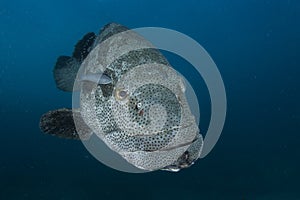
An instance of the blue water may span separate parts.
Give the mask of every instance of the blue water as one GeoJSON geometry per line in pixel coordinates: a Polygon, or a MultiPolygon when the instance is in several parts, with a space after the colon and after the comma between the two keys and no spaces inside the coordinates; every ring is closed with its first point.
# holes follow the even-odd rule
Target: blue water
{"type": "MultiPolygon", "coordinates": [[[[0,0],[0,7],[0,121],[1,125],[0,144],[0,199],[158,199],[253,200],[259,199],[276,200],[300,199],[299,185],[300,173],[300,138],[299,134],[300,112],[299,99],[300,73],[300,0],[234,0],[230,1],[218,0],[201,1],[197,0],[140,1],[136,0],[88,0],[82,1],[60,0],[43,1],[35,0],[0,0]],[[130,28],[150,26],[170,28],[186,34],[193,38],[207,50],[216,63],[223,78],[228,98],[228,109],[226,122],[221,138],[211,153],[191,167],[178,173],[158,172],[142,174],[130,174],[116,171],[105,166],[92,157],[79,141],[64,140],[41,133],[38,125],[40,116],[48,110],[71,106],[71,94],[60,91],[55,87],[52,70],[58,56],[71,54],[75,44],[86,32],[93,31],[97,33],[102,26],[111,21],[120,23],[130,28]]],[[[193,77],[194,73],[185,71],[196,83],[201,83],[197,90],[201,108],[201,128],[205,134],[210,118],[209,97],[201,77],[193,77]]],[[[175,55],[166,54],[171,63],[186,63],[175,55]]]]}

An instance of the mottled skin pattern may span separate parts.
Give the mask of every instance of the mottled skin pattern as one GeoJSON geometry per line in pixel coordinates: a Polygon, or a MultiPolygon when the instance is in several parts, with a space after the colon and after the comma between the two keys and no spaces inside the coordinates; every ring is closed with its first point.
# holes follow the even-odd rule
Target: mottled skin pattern
{"type": "Polygon", "coordinates": [[[160,85],[148,84],[137,89],[129,98],[128,103],[125,107],[129,113],[128,119],[132,120],[130,128],[125,120],[117,118],[119,125],[123,123],[121,127],[117,126],[119,130],[112,134],[108,132],[107,135],[107,139],[124,151],[134,152],[135,151],[156,151],[166,146],[176,134],[177,131],[180,124],[181,116],[181,107],[174,94],[167,88],[160,85]],[[154,110],[152,105],[164,105],[167,117],[166,121],[161,118],[153,119],[153,114],[158,116],[162,114],[160,109],[154,110]]]}
{"type": "Polygon", "coordinates": [[[199,158],[202,149],[203,141],[194,117],[191,113],[185,94],[184,81],[170,65],[164,56],[148,41],[122,25],[111,23],[102,28],[98,36],[92,33],[86,34],[76,45],[72,56],[59,56],[53,72],[57,87],[64,91],[80,92],[80,104],[78,109],[61,109],[50,111],[42,116],[40,122],[40,127],[43,132],[65,138],[80,139],[87,142],[94,133],[111,149],[119,154],[135,167],[149,171],[160,169],[164,170],[175,171],[188,167],[199,158]],[[102,77],[107,81],[99,81],[102,77]]]}
{"type": "Polygon", "coordinates": [[[115,28],[121,26],[116,24],[106,25],[105,36],[100,35],[96,42],[102,41],[101,45],[96,45],[87,57],[82,64],[85,74],[89,74],[104,73],[113,80],[110,84],[100,84],[89,82],[85,82],[81,84],[81,113],[84,120],[94,133],[99,137],[113,150],[117,152],[121,155],[129,162],[139,168],[149,170],[165,169],[175,171],[189,166],[199,157],[203,142],[197,126],[188,106],[184,93],[184,86],[182,80],[170,66],[164,56],[147,41],[131,31],[127,31],[123,28],[115,28]],[[114,29],[120,34],[113,33],[114,29]],[[111,37],[105,37],[108,35],[114,35],[111,37]]]}

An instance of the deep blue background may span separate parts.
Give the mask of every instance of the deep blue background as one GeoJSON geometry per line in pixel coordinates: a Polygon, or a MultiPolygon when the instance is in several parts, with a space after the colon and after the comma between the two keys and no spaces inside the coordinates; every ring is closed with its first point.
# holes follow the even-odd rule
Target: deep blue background
{"type": "MultiPolygon", "coordinates": [[[[201,1],[197,0],[142,1],[138,0],[88,0],[82,1],[60,0],[43,1],[37,0],[0,0],[0,121],[0,199],[126,199],[204,199],[241,200],[256,199],[281,200],[300,199],[299,185],[300,175],[299,97],[300,53],[300,0],[234,0],[230,1],[218,0],[201,1]],[[116,171],[103,165],[91,156],[80,142],[56,138],[41,133],[38,126],[39,116],[49,110],[64,107],[71,107],[71,95],[57,90],[53,80],[52,69],[58,56],[71,54],[75,43],[88,31],[98,32],[101,27],[112,20],[131,28],[150,26],[158,26],[174,29],[189,35],[200,43],[210,54],[218,66],[225,84],[228,98],[228,113],[223,133],[214,150],[206,157],[190,168],[177,173],[157,172],[145,174],[129,174],[116,171]]],[[[201,103],[201,122],[204,132],[209,120],[209,101],[205,87],[199,86],[197,94],[204,94],[201,103]]],[[[185,63],[171,55],[170,63],[185,63]]],[[[191,80],[194,74],[190,72],[191,80]]]]}

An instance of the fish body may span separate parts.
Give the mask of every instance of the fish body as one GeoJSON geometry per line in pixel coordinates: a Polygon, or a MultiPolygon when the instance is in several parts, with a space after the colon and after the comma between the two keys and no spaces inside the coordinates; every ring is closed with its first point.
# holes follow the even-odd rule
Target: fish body
{"type": "Polygon", "coordinates": [[[176,171],[190,166],[199,158],[203,144],[203,139],[186,99],[184,81],[180,75],[172,68],[164,56],[148,41],[136,33],[119,24],[112,23],[105,26],[94,40],[90,50],[80,64],[80,70],[76,62],[76,78],[73,84],[75,89],[80,91],[80,107],[72,112],[77,113],[74,119],[79,138],[87,141],[91,134],[95,134],[111,149],[120,155],[131,164],[140,169],[151,171],[162,169],[163,170],[176,171]]]}

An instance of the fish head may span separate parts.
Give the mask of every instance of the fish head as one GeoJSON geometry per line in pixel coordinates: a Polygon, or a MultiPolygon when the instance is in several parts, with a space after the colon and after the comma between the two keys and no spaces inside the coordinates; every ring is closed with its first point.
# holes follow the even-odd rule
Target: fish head
{"type": "Polygon", "coordinates": [[[110,115],[114,122],[115,128],[102,137],[106,144],[129,162],[139,168],[150,170],[157,170],[172,164],[190,147],[199,133],[198,127],[195,122],[195,119],[190,110],[185,95],[185,88],[182,77],[173,70],[170,66],[156,63],[151,63],[138,66],[123,75],[114,86],[113,92],[110,99],[111,111],[110,115]]]}
{"type": "Polygon", "coordinates": [[[127,31],[109,38],[95,47],[83,62],[81,66],[84,75],[79,79],[81,83],[80,104],[81,114],[85,122],[102,141],[112,150],[116,152],[131,164],[138,168],[150,171],[167,168],[175,170],[180,166],[186,166],[199,157],[202,145],[202,139],[194,117],[191,112],[185,94],[185,87],[183,79],[169,64],[165,57],[147,41],[133,32],[127,31]],[[190,148],[195,149],[191,155],[190,151],[190,148]],[[189,162],[185,162],[188,158],[189,162]]]}

